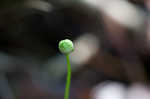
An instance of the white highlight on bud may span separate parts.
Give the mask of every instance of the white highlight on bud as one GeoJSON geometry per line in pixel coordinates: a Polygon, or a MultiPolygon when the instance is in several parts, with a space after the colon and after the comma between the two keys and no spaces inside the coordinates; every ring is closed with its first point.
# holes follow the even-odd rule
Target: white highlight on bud
{"type": "Polygon", "coordinates": [[[52,9],[52,5],[50,3],[40,0],[27,0],[29,1],[25,2],[25,6],[30,7],[28,8],[32,8],[46,12],[53,10],[52,9]]]}

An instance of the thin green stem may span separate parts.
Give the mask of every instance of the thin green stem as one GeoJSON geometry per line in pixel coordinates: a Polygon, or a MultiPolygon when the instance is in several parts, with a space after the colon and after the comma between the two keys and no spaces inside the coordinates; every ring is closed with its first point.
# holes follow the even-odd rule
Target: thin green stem
{"type": "Polygon", "coordinates": [[[69,99],[70,86],[71,80],[71,66],[69,58],[69,54],[66,54],[67,64],[67,78],[65,92],[64,99],[69,99]]]}

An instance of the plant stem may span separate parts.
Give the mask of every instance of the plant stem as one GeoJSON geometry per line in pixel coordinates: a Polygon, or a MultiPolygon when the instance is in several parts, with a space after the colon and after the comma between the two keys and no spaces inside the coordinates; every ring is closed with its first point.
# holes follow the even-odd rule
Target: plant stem
{"type": "Polygon", "coordinates": [[[67,64],[67,78],[65,92],[64,99],[69,99],[70,86],[71,80],[71,66],[69,58],[69,54],[66,54],[67,64]]]}

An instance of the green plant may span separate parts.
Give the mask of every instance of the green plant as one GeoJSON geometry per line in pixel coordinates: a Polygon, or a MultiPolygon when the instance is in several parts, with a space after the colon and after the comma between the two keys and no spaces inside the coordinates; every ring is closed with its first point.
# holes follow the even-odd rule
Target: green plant
{"type": "Polygon", "coordinates": [[[69,58],[70,53],[74,51],[74,46],[72,41],[68,39],[66,39],[59,42],[59,48],[60,52],[61,52],[66,55],[67,65],[67,77],[66,86],[65,90],[64,99],[69,99],[70,86],[71,82],[71,66],[69,58]]]}

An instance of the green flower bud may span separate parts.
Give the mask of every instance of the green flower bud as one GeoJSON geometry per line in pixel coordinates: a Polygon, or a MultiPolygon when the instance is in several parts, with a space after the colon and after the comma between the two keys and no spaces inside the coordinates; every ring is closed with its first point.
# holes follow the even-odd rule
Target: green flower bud
{"type": "Polygon", "coordinates": [[[74,46],[72,41],[68,39],[64,39],[66,40],[61,40],[59,43],[59,48],[60,52],[64,53],[65,54],[69,54],[74,51],[74,46]]]}

